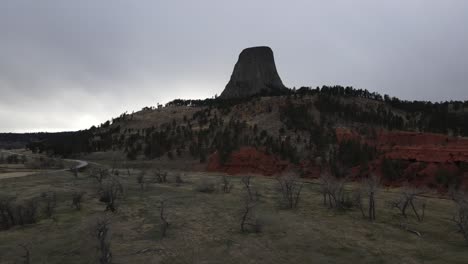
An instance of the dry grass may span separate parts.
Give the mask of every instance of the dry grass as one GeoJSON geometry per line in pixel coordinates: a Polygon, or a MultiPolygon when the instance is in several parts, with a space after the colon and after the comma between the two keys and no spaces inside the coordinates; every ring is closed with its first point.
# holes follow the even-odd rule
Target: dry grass
{"type": "Polygon", "coordinates": [[[234,187],[230,193],[225,193],[219,188],[213,193],[196,192],[193,187],[205,179],[219,183],[221,175],[195,172],[185,174],[183,184],[177,185],[172,176],[176,173],[169,173],[169,184],[150,184],[143,193],[135,179],[138,170],[132,170],[129,178],[123,170],[118,176],[125,187],[125,196],[116,214],[104,213],[105,205],[98,201],[96,181],[81,174],[76,180],[71,173],[47,174],[0,180],[0,194],[17,196],[22,199],[39,196],[43,191],[56,191],[58,200],[55,220],[42,220],[37,224],[0,231],[0,263],[12,263],[20,261],[25,252],[17,244],[26,244],[30,250],[32,263],[95,263],[98,256],[95,239],[90,228],[95,225],[98,218],[108,217],[111,222],[111,248],[115,263],[353,263],[468,263],[468,247],[450,219],[455,208],[451,201],[440,199],[429,199],[425,220],[422,224],[411,218],[408,224],[422,233],[422,238],[400,228],[396,210],[392,211],[386,203],[398,196],[397,190],[381,191],[377,199],[377,222],[371,223],[361,217],[359,210],[344,211],[330,210],[323,206],[318,185],[305,183],[299,206],[296,210],[283,210],[279,203],[280,199],[276,181],[271,178],[254,178],[252,185],[261,193],[256,213],[264,220],[263,232],[243,234],[239,229],[243,190],[239,177],[232,177],[234,187]],[[166,237],[161,238],[159,208],[161,200],[165,200],[165,213],[170,224],[166,237]],[[72,194],[77,191],[86,191],[81,212],[71,208],[72,194]]]}

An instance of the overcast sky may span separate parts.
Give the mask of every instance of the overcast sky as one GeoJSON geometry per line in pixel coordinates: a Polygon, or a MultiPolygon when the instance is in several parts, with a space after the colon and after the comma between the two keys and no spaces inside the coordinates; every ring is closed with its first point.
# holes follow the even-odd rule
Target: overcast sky
{"type": "Polygon", "coordinates": [[[221,93],[229,78],[240,51],[249,46],[267,45],[273,49],[278,71],[285,85],[289,87],[331,85],[335,84],[348,85],[402,98],[438,101],[451,99],[468,100],[468,1],[463,0],[339,1],[304,1],[244,0],[231,1],[211,0],[164,1],[150,0],[0,0],[0,132],[53,131],[85,129],[126,112],[166,102],[175,98],[206,98],[221,93]]]}

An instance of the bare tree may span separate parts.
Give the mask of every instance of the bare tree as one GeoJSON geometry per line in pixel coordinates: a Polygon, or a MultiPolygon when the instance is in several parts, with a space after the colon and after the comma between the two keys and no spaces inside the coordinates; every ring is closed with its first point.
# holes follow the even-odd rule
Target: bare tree
{"type": "Polygon", "coordinates": [[[103,184],[101,183],[110,176],[109,170],[104,168],[95,168],[90,171],[90,177],[95,178],[99,184],[103,184]]]}
{"type": "Polygon", "coordinates": [[[109,236],[110,228],[110,224],[109,220],[102,220],[102,219],[97,222],[95,229],[96,235],[96,237],[98,241],[98,246],[100,254],[99,261],[100,264],[108,264],[112,263],[112,255],[110,245],[110,234],[109,236]]]}
{"type": "Polygon", "coordinates": [[[455,203],[457,207],[455,215],[453,219],[458,228],[458,232],[460,232],[463,236],[466,242],[468,243],[468,197],[465,192],[461,190],[458,190],[454,191],[453,188],[450,192],[452,196],[452,198],[455,203]]]}
{"type": "MultiPolygon", "coordinates": [[[[243,207],[241,213],[241,217],[240,226],[241,232],[249,232],[247,231],[261,232],[261,224],[259,220],[255,215],[254,209],[257,205],[259,200],[259,196],[258,192],[253,189],[252,182],[252,176],[245,176],[241,178],[241,182],[243,183],[245,192],[243,199],[243,207]]],[[[231,191],[232,185],[227,177],[226,179],[223,179],[223,191],[231,191]]]]}
{"type": "Polygon", "coordinates": [[[106,203],[106,211],[109,211],[114,212],[117,210],[118,206],[118,201],[123,195],[123,187],[119,180],[113,177],[111,178],[101,186],[100,193],[100,201],[106,203]]]}
{"type": "Polygon", "coordinates": [[[159,169],[158,169],[154,171],[154,181],[157,183],[167,183],[167,177],[168,173],[167,172],[163,172],[159,169]]]}
{"type": "Polygon", "coordinates": [[[396,201],[391,202],[392,207],[399,209],[403,217],[407,218],[407,210],[410,206],[412,210],[419,222],[423,221],[425,214],[426,203],[423,201],[421,205],[421,212],[418,212],[415,204],[416,202],[417,196],[422,194],[426,191],[411,186],[407,183],[403,186],[401,197],[396,201]]]}
{"type": "Polygon", "coordinates": [[[242,182],[244,186],[248,197],[250,201],[257,201],[259,197],[258,192],[253,188],[251,178],[252,180],[252,176],[248,175],[250,176],[244,176],[241,178],[241,182],[242,182]]]}
{"type": "Polygon", "coordinates": [[[111,175],[117,176],[119,175],[119,171],[116,168],[117,164],[117,160],[115,157],[113,160],[111,171],[111,175]]]}
{"type": "Polygon", "coordinates": [[[0,199],[0,230],[4,230],[8,229],[15,224],[15,217],[13,212],[13,208],[12,201],[13,203],[13,198],[9,197],[3,197],[1,198],[0,199]]]}
{"type": "Polygon", "coordinates": [[[256,223],[252,222],[253,220],[253,210],[257,204],[257,202],[255,201],[249,200],[251,199],[247,196],[244,202],[244,205],[241,216],[241,221],[240,226],[241,232],[247,232],[249,229],[246,227],[254,227],[256,223]]]}
{"type": "Polygon", "coordinates": [[[194,188],[196,191],[204,193],[212,193],[216,190],[214,182],[208,179],[204,178],[201,179],[201,180],[197,182],[196,186],[194,188]]]}
{"type": "Polygon", "coordinates": [[[323,198],[323,203],[326,207],[328,199],[328,208],[340,208],[342,209],[346,207],[345,192],[344,187],[347,180],[346,176],[340,179],[333,176],[327,172],[322,172],[319,178],[319,182],[321,187],[321,191],[323,198]]]}
{"type": "Polygon", "coordinates": [[[367,218],[366,217],[364,209],[364,206],[362,202],[362,192],[363,191],[359,190],[355,193],[354,200],[354,202],[357,207],[359,208],[363,218],[367,218]]]}
{"type": "Polygon", "coordinates": [[[298,204],[303,184],[294,173],[290,172],[286,172],[281,176],[276,178],[277,179],[282,196],[284,202],[287,208],[296,208],[298,204]]]}
{"type": "Polygon", "coordinates": [[[319,183],[321,187],[320,190],[322,194],[323,200],[323,205],[326,206],[327,204],[327,198],[328,196],[329,206],[331,208],[333,204],[332,204],[330,192],[332,184],[333,179],[334,180],[330,173],[326,172],[322,172],[320,175],[319,179],[319,183]]]}
{"type": "Polygon", "coordinates": [[[47,218],[51,218],[55,211],[55,209],[57,205],[57,200],[56,193],[52,191],[48,191],[50,192],[43,192],[41,196],[45,203],[44,212],[47,218]]]}
{"type": "Polygon", "coordinates": [[[72,196],[72,207],[75,207],[76,210],[81,210],[81,204],[84,194],[84,192],[74,192],[72,196]]]}
{"type": "Polygon", "coordinates": [[[232,189],[233,185],[231,182],[230,178],[225,175],[224,174],[221,180],[221,188],[224,193],[230,193],[231,189],[232,189]]]}
{"type": "Polygon", "coordinates": [[[125,167],[129,178],[131,177],[130,169],[127,163],[124,164],[125,167]]]}
{"type": "Polygon", "coordinates": [[[25,251],[25,255],[23,255],[23,263],[25,264],[29,264],[31,263],[30,258],[30,252],[29,248],[25,245],[23,244],[18,245],[25,251]]]}
{"type": "Polygon", "coordinates": [[[35,223],[37,222],[38,203],[37,203],[36,199],[32,199],[21,202],[16,202],[14,198],[5,197],[5,198],[0,199],[0,229],[8,229],[14,226],[19,225],[23,225],[35,223]]]}
{"type": "Polygon", "coordinates": [[[161,223],[160,227],[161,231],[161,236],[164,237],[166,236],[167,230],[169,226],[169,221],[168,223],[167,218],[165,214],[165,202],[168,200],[162,200],[160,203],[160,217],[161,223]]]}
{"type": "Polygon", "coordinates": [[[368,200],[368,217],[370,221],[375,221],[376,219],[375,206],[375,197],[378,191],[380,184],[380,179],[375,175],[373,174],[368,177],[362,180],[362,189],[363,193],[367,196],[368,200]]]}
{"type": "Polygon", "coordinates": [[[182,176],[180,173],[176,173],[178,174],[175,174],[175,182],[177,186],[178,186],[184,183],[182,176]]]}
{"type": "Polygon", "coordinates": [[[146,173],[143,169],[141,172],[137,174],[137,182],[140,186],[140,188],[143,192],[145,188],[145,182],[146,184],[145,177],[146,173]]]}
{"type": "Polygon", "coordinates": [[[72,173],[75,179],[79,178],[78,177],[78,170],[76,166],[72,166],[70,169],[70,170],[72,173]]]}

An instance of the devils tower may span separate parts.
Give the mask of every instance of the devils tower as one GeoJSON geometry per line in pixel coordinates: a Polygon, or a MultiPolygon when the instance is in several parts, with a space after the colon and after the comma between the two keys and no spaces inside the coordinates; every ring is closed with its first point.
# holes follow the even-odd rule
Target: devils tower
{"type": "Polygon", "coordinates": [[[220,97],[224,99],[229,98],[239,98],[248,97],[256,94],[263,93],[267,94],[284,92],[288,89],[283,84],[278,74],[274,60],[273,52],[270,47],[263,46],[261,47],[253,47],[245,49],[241,52],[230,79],[220,97]]]}

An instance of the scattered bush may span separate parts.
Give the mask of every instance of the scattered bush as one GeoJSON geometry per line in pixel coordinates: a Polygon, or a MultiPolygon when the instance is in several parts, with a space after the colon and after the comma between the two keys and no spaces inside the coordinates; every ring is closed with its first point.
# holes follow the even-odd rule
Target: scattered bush
{"type": "Polygon", "coordinates": [[[123,195],[123,187],[119,180],[116,178],[112,178],[106,182],[102,185],[99,193],[100,195],[100,201],[105,203],[106,205],[106,211],[109,211],[114,212],[117,210],[118,206],[118,201],[123,195]]]}
{"type": "Polygon", "coordinates": [[[211,181],[205,178],[204,178],[200,180],[195,187],[195,190],[199,192],[206,193],[211,193],[215,191],[215,184],[211,181]]]}
{"type": "Polygon", "coordinates": [[[29,264],[31,263],[30,258],[30,251],[28,247],[26,245],[20,244],[19,246],[24,250],[25,254],[25,255],[21,256],[23,257],[23,263],[25,264],[29,264]]]}
{"type": "Polygon", "coordinates": [[[145,188],[145,176],[146,172],[145,171],[141,171],[141,172],[137,174],[137,179],[136,177],[137,182],[140,186],[140,189],[143,191],[145,188]]]}
{"type": "Polygon", "coordinates": [[[452,199],[455,203],[457,207],[456,212],[453,218],[454,223],[457,225],[458,231],[458,232],[462,234],[466,242],[468,243],[468,197],[464,191],[451,189],[453,190],[449,190],[451,191],[452,199]]]}
{"type": "Polygon", "coordinates": [[[246,232],[249,230],[248,227],[252,228],[255,231],[260,230],[262,229],[257,227],[257,222],[253,216],[253,211],[255,207],[258,204],[254,201],[251,201],[248,197],[245,199],[244,206],[241,216],[241,221],[240,226],[241,232],[246,232]]]}
{"type": "Polygon", "coordinates": [[[165,204],[166,200],[162,200],[160,204],[160,215],[161,225],[160,223],[161,236],[164,237],[166,236],[167,230],[169,226],[169,221],[168,223],[167,218],[165,214],[165,204]]]}
{"type": "Polygon", "coordinates": [[[248,199],[251,201],[258,201],[259,197],[258,191],[254,190],[251,179],[252,179],[252,176],[244,176],[240,179],[243,184],[245,188],[247,195],[248,199]]]}
{"type": "Polygon", "coordinates": [[[56,193],[51,191],[47,192],[45,192],[41,194],[41,198],[43,199],[45,205],[44,208],[44,213],[47,218],[51,218],[55,212],[55,209],[57,205],[57,200],[56,193]]]}
{"type": "Polygon", "coordinates": [[[23,225],[36,223],[38,218],[38,204],[36,200],[32,199],[21,202],[16,202],[14,198],[5,197],[0,199],[0,229],[5,230],[17,225],[23,225]]]}
{"type": "Polygon", "coordinates": [[[221,188],[224,193],[230,193],[231,189],[233,188],[233,184],[231,183],[230,178],[225,175],[224,174],[221,180],[221,188]]]}
{"type": "Polygon", "coordinates": [[[417,218],[419,222],[423,221],[425,214],[426,203],[423,201],[421,204],[421,212],[418,212],[417,205],[417,196],[423,194],[424,190],[419,189],[409,186],[409,184],[405,184],[400,198],[396,201],[391,202],[392,208],[397,208],[401,213],[404,218],[407,218],[406,210],[410,207],[417,218]]]}
{"type": "Polygon", "coordinates": [[[85,192],[74,192],[72,196],[72,205],[70,206],[74,207],[77,210],[81,210],[81,204],[83,199],[84,193],[85,192]]]}
{"type": "Polygon", "coordinates": [[[262,232],[265,223],[265,219],[258,216],[256,210],[258,204],[258,200],[252,200],[246,191],[244,198],[243,207],[241,211],[240,231],[244,233],[249,232],[259,233],[262,232]]]}
{"type": "Polygon", "coordinates": [[[104,180],[108,178],[110,175],[110,173],[108,169],[102,168],[95,168],[90,171],[90,177],[95,178],[100,185],[102,184],[104,180]]]}
{"type": "Polygon", "coordinates": [[[303,185],[303,183],[299,181],[296,175],[292,172],[288,172],[279,177],[275,178],[277,179],[282,196],[282,201],[286,207],[291,209],[297,207],[303,185]]]}
{"type": "Polygon", "coordinates": [[[98,241],[98,248],[100,253],[99,262],[101,264],[108,264],[112,263],[112,255],[110,245],[110,234],[109,236],[110,228],[110,224],[109,220],[98,220],[98,221],[95,227],[95,231],[96,237],[98,241]]]}
{"type": "Polygon", "coordinates": [[[337,208],[341,209],[350,208],[353,203],[349,196],[345,196],[344,186],[346,182],[347,178],[346,177],[339,179],[333,176],[329,172],[324,172],[320,175],[319,180],[321,187],[321,191],[323,198],[323,203],[326,207],[328,199],[328,208],[337,208]]]}
{"type": "Polygon", "coordinates": [[[154,171],[154,181],[157,183],[167,183],[167,177],[168,173],[166,172],[162,172],[162,171],[158,169],[159,170],[154,171]]]}
{"type": "Polygon", "coordinates": [[[175,182],[177,186],[178,186],[184,183],[183,179],[180,173],[176,173],[178,174],[175,174],[175,182]]]}
{"type": "Polygon", "coordinates": [[[367,197],[368,201],[367,205],[368,207],[368,215],[367,215],[370,221],[375,221],[376,217],[375,210],[375,197],[379,189],[380,184],[380,180],[377,176],[373,175],[370,175],[369,177],[362,180],[360,193],[359,194],[356,200],[357,204],[360,209],[363,216],[365,218],[364,204],[362,201],[362,197],[367,197]]]}

